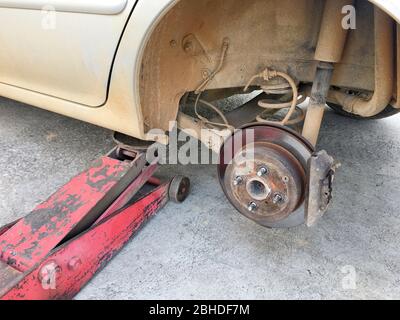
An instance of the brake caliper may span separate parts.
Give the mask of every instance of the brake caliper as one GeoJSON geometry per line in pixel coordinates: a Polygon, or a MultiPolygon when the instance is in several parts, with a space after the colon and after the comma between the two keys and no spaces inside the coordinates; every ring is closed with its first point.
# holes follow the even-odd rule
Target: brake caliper
{"type": "Polygon", "coordinates": [[[306,199],[305,208],[306,222],[309,227],[313,226],[327,211],[332,200],[333,183],[336,171],[340,166],[340,164],[324,150],[322,150],[313,154],[309,161],[308,165],[309,169],[308,174],[308,191],[306,199]]]}

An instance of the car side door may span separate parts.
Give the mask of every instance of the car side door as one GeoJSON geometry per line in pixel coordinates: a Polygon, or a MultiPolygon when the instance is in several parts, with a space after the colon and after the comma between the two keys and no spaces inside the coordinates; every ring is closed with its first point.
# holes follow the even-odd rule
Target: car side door
{"type": "Polygon", "coordinates": [[[113,61],[122,33],[137,0],[0,0],[0,82],[9,85],[74,102],[90,107],[98,107],[105,103],[107,96],[107,88],[113,61]]]}

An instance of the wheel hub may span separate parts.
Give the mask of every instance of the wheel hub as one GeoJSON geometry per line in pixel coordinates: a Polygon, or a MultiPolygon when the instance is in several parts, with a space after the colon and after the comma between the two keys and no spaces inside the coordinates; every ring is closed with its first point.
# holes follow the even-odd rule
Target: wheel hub
{"type": "Polygon", "coordinates": [[[234,206],[245,216],[265,226],[273,227],[276,223],[284,221],[304,203],[307,181],[306,174],[307,162],[312,153],[312,147],[300,138],[295,133],[288,129],[274,125],[260,125],[247,128],[227,140],[221,151],[219,171],[220,181],[225,193],[234,206]],[[254,139],[243,139],[243,135],[247,137],[254,135],[254,139]],[[239,147],[238,142],[242,143],[239,147]]]}

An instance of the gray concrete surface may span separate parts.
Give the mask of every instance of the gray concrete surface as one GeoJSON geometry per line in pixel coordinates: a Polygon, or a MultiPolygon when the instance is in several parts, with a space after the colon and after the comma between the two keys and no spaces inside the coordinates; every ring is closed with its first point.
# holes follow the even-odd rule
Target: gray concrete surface
{"type": "MultiPolygon", "coordinates": [[[[324,126],[320,146],[336,156],[344,164],[337,177],[334,206],[315,228],[309,229],[304,226],[289,230],[270,230],[262,228],[240,216],[230,205],[217,184],[215,166],[170,166],[161,168],[164,173],[189,175],[193,183],[193,193],[184,205],[170,204],[151,220],[135,239],[78,295],[78,299],[304,299],[400,298],[400,253],[400,117],[379,121],[362,122],[343,118],[329,111],[324,126]],[[344,289],[343,283],[348,277],[345,266],[352,266],[356,272],[356,286],[353,290],[344,289]]],[[[109,131],[15,102],[0,97],[0,145],[2,153],[0,160],[0,225],[27,213],[75,174],[89,165],[91,161],[112,147],[109,131]]]]}

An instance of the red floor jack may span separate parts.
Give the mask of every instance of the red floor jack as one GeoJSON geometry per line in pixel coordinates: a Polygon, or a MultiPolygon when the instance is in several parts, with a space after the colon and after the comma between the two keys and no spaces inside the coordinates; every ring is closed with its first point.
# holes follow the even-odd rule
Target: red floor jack
{"type": "Polygon", "coordinates": [[[108,263],[144,223],[167,203],[169,199],[179,203],[184,201],[189,192],[190,183],[187,178],[178,176],[168,182],[163,182],[153,176],[158,166],[157,162],[147,163],[145,153],[120,146],[106,156],[97,160],[92,167],[75,177],[47,200],[38,206],[26,217],[0,228],[0,298],[5,300],[14,299],[20,300],[41,299],[72,299],[90,279],[108,263]]]}

